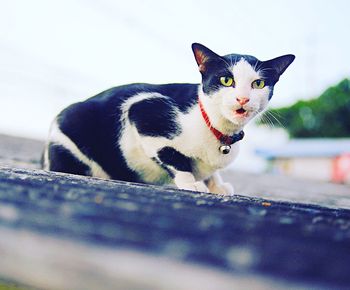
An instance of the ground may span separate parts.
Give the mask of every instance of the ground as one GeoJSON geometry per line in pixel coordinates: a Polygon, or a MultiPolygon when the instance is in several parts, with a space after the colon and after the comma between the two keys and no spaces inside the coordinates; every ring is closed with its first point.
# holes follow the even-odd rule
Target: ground
{"type": "Polygon", "coordinates": [[[235,181],[237,196],[226,197],[159,187],[46,172],[37,169],[43,143],[39,141],[12,138],[4,136],[0,146],[0,158],[6,166],[0,168],[0,278],[43,289],[233,289],[268,289],[345,289],[350,283],[348,272],[350,265],[350,215],[349,188],[345,186],[304,181],[266,175],[254,175],[235,172],[225,172],[226,177],[235,181]]]}

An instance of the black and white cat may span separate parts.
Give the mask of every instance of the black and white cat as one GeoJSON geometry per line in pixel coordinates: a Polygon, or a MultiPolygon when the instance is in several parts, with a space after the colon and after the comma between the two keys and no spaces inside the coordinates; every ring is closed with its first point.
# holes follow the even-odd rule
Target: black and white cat
{"type": "Polygon", "coordinates": [[[154,184],[174,184],[181,189],[224,194],[234,194],[231,184],[222,182],[218,171],[231,163],[238,154],[239,145],[238,141],[243,138],[243,127],[254,117],[265,109],[272,96],[274,87],[280,76],[293,61],[295,55],[286,55],[266,61],[260,61],[253,56],[234,54],[223,56],[218,55],[201,44],[194,43],[192,47],[202,78],[202,84],[175,84],[155,85],[139,83],[112,88],[84,101],[72,105],[62,111],[56,118],[52,124],[43,160],[43,168],[47,170],[121,180],[154,184]]]}

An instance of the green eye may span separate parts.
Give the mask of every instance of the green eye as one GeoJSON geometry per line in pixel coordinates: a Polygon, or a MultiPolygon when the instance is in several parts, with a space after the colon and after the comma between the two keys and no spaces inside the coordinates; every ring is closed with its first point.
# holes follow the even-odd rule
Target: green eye
{"type": "Polygon", "coordinates": [[[228,87],[234,85],[234,81],[232,77],[222,76],[224,77],[220,77],[220,81],[223,86],[227,86],[228,87]]]}
{"type": "Polygon", "coordinates": [[[265,81],[261,79],[259,79],[255,80],[252,84],[252,88],[257,89],[261,89],[265,87],[265,81]]]}

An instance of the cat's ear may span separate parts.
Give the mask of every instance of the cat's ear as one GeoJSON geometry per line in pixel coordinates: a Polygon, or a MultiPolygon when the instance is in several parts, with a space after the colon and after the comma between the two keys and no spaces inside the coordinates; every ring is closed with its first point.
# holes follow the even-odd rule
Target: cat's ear
{"type": "Polygon", "coordinates": [[[270,67],[275,69],[279,75],[282,75],[283,73],[294,60],[295,58],[295,56],[291,54],[287,54],[289,55],[285,55],[269,60],[264,62],[264,66],[266,67],[270,67]]]}
{"type": "Polygon", "coordinates": [[[220,58],[221,57],[203,45],[198,43],[193,43],[192,45],[192,49],[197,63],[200,71],[202,73],[206,71],[208,62],[218,58],[220,58]]]}

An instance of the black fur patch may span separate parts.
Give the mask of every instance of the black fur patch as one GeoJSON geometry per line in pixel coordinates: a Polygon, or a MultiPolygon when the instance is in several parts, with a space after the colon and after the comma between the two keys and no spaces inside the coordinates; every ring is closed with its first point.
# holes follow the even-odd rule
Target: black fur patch
{"type": "Polygon", "coordinates": [[[166,96],[169,96],[172,103],[179,110],[184,113],[193,107],[197,103],[198,99],[198,85],[190,84],[168,84],[164,85],[155,86],[154,90],[166,96]]]}
{"type": "MultiPolygon", "coordinates": [[[[99,164],[112,179],[140,182],[138,174],[128,167],[120,149],[118,145],[118,137],[121,131],[121,124],[119,120],[121,114],[119,104],[123,99],[118,98],[111,89],[99,95],[84,102],[75,104],[64,110],[58,117],[58,123],[61,130],[65,134],[75,143],[82,153],[99,164]]],[[[118,89],[124,91],[124,86],[118,89]]]]}
{"type": "Polygon", "coordinates": [[[141,135],[157,137],[159,136],[164,137],[171,139],[180,134],[181,130],[176,121],[176,116],[175,107],[173,103],[169,100],[165,98],[151,98],[138,102],[134,104],[130,107],[128,116],[131,122],[134,123],[138,131],[141,135]]]}
{"type": "Polygon", "coordinates": [[[71,154],[69,150],[60,145],[52,144],[52,142],[49,146],[49,154],[50,166],[49,170],[57,172],[62,172],[80,175],[90,175],[90,168],[75,157],[71,154]]]}
{"type": "Polygon", "coordinates": [[[172,166],[177,170],[179,171],[192,172],[192,159],[184,155],[173,148],[171,147],[165,147],[158,151],[158,157],[164,164],[172,166]]]}

